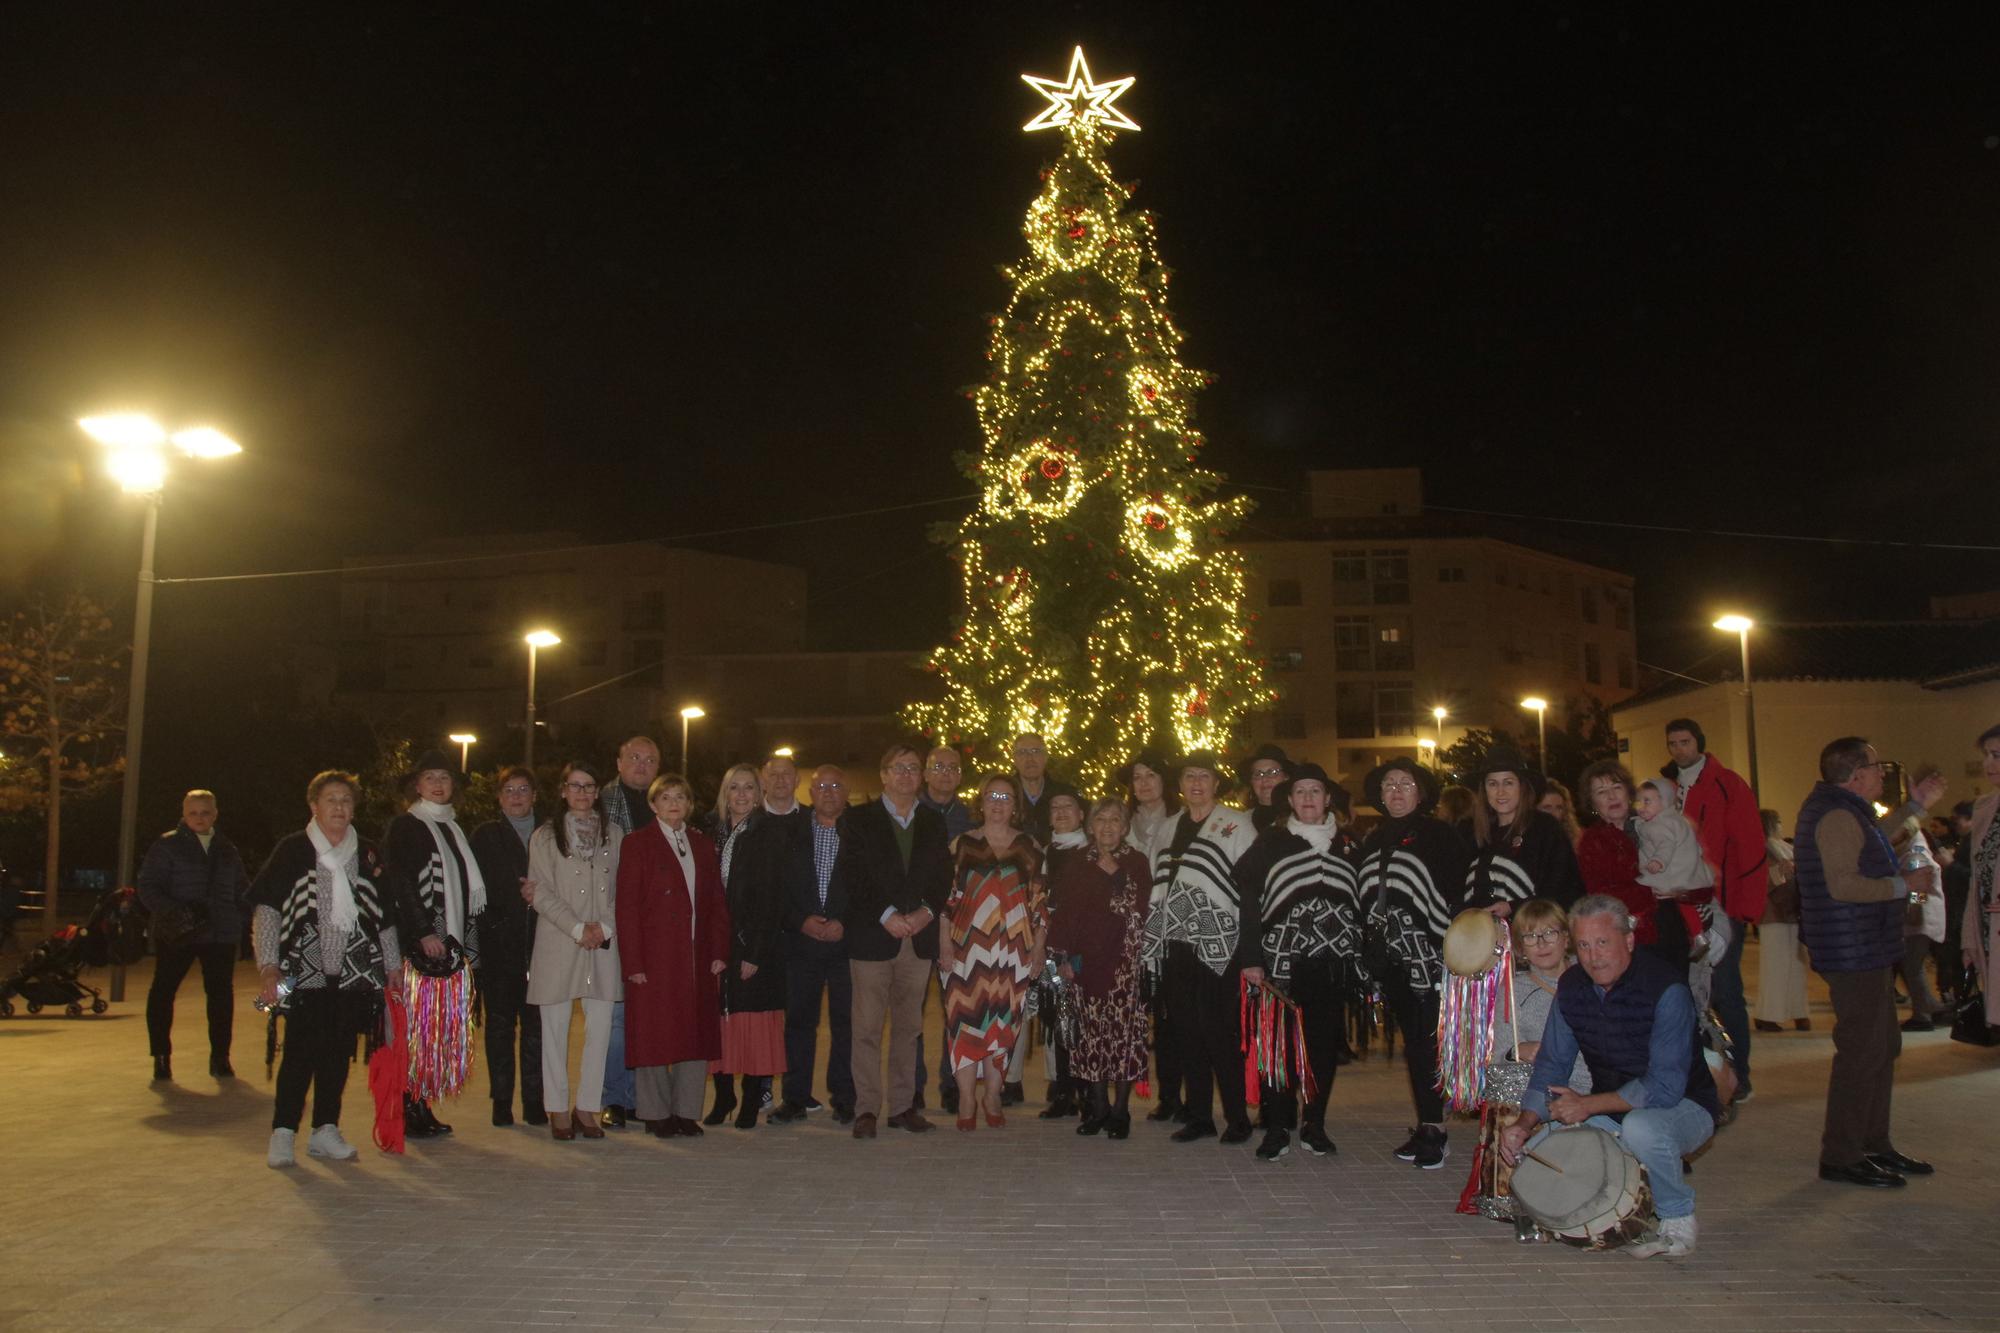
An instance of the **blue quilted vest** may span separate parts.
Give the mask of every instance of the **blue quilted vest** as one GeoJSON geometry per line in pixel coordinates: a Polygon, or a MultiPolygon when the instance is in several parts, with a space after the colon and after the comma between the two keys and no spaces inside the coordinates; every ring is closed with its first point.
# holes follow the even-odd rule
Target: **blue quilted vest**
{"type": "MultiPolygon", "coordinates": [[[[1613,1092],[1646,1074],[1651,1059],[1650,1044],[1658,1000],[1671,985],[1686,985],[1682,974],[1647,951],[1637,951],[1625,973],[1602,995],[1580,964],[1570,967],[1559,980],[1556,1003],[1577,1040],[1596,1092],[1613,1092]]],[[[1697,1035],[1692,1042],[1685,1097],[1696,1102],[1714,1118],[1721,1117],[1717,1091],[1697,1035]]]]}
{"type": "Polygon", "coordinates": [[[1816,784],[1801,808],[1795,829],[1794,851],[1800,906],[1800,935],[1809,952],[1812,969],[1820,973],[1849,973],[1890,967],[1902,959],[1904,898],[1875,903],[1847,903],[1831,897],[1815,834],[1819,820],[1830,811],[1845,810],[1859,820],[1865,832],[1859,870],[1871,879],[1897,875],[1896,859],[1885,836],[1878,830],[1873,809],[1857,795],[1825,781],[1816,784]]]}

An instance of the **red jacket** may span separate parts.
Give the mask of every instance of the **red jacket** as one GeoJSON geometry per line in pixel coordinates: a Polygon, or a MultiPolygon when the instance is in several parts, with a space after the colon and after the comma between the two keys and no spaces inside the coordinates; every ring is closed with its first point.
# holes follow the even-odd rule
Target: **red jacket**
{"type": "Polygon", "coordinates": [[[1636,844],[1622,829],[1598,822],[1585,829],[1576,851],[1585,894],[1607,894],[1625,904],[1634,921],[1634,942],[1639,945],[1654,944],[1659,937],[1655,916],[1659,903],[1649,887],[1637,883],[1639,867],[1636,844]]]}
{"type": "Polygon", "coordinates": [[[1757,922],[1764,915],[1768,891],[1767,854],[1762,820],[1755,796],[1743,778],[1723,766],[1710,754],[1683,799],[1683,813],[1695,824],[1704,856],[1717,873],[1717,888],[1727,916],[1740,921],[1757,922]]]}
{"type": "Polygon", "coordinates": [[[626,1064],[634,1069],[693,1060],[717,1060],[721,1057],[720,987],[711,965],[729,960],[732,929],[714,843],[697,830],[685,829],[697,875],[692,896],[679,861],[668,844],[665,827],[657,821],[626,837],[621,845],[615,908],[620,962],[625,975],[626,1064]],[[628,980],[641,972],[648,978],[642,986],[628,980]]]}

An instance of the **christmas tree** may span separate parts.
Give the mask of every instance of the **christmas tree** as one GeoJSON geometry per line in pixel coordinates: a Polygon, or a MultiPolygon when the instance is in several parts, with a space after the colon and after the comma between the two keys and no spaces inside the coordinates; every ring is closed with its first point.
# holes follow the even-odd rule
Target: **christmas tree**
{"type": "Polygon", "coordinates": [[[1141,746],[1225,749],[1245,715],[1271,701],[1243,602],[1243,558],[1221,542],[1251,508],[1246,498],[1216,496],[1224,478],[1196,464],[1203,441],[1193,424],[1193,400],[1207,377],[1177,359],[1181,336],[1168,313],[1169,271],[1158,261],[1152,216],[1131,206],[1132,188],[1115,180],[1103,154],[1118,130],[1139,128],[1114,104],[1133,79],[1094,83],[1079,47],[1065,82],[1024,76],[1050,103],[1025,128],[1060,130],[1065,146],[1025,214],[1028,257],[1001,272],[1013,285],[1005,312],[991,319],[990,378],[972,392],[984,446],[958,460],[981,494],[971,514],[936,533],[962,569],[964,604],[954,635],[925,662],[943,683],[939,701],[911,705],[907,718],[924,732],[1005,769],[1012,735],[1040,732],[1068,775],[1095,789],[1141,746]]]}

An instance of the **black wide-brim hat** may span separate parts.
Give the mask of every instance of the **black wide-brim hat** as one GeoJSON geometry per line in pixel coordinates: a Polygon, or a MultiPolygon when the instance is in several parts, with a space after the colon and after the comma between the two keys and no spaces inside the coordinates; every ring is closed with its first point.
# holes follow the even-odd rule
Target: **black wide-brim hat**
{"type": "Polygon", "coordinates": [[[1417,813],[1428,813],[1437,802],[1440,792],[1440,785],[1436,775],[1412,757],[1396,757],[1372,770],[1363,781],[1363,801],[1383,813],[1387,813],[1382,797],[1382,786],[1388,774],[1394,770],[1410,774],[1418,786],[1417,813]]]}
{"type": "Polygon", "coordinates": [[[399,785],[406,795],[412,793],[420,776],[427,771],[444,771],[452,778],[454,798],[465,787],[465,778],[454,761],[440,750],[432,749],[419,755],[409,770],[402,775],[399,785]]]}
{"type": "MultiPolygon", "coordinates": [[[[1236,765],[1236,778],[1246,787],[1250,785],[1252,771],[1259,760],[1269,760],[1278,764],[1287,779],[1296,775],[1294,763],[1288,757],[1282,748],[1274,744],[1266,743],[1236,765]]],[[[1274,792],[1273,801],[1277,799],[1274,792]]]]}
{"type": "Polygon", "coordinates": [[[1144,749],[1137,753],[1125,764],[1118,769],[1115,775],[1118,782],[1130,791],[1135,766],[1145,766],[1160,776],[1164,785],[1170,785],[1170,781],[1175,775],[1174,766],[1156,750],[1144,749]]]}
{"type": "Polygon", "coordinates": [[[1513,773],[1521,782],[1530,804],[1538,801],[1546,785],[1543,774],[1529,765],[1519,751],[1509,746],[1498,746],[1490,749],[1474,775],[1477,782],[1483,786],[1484,780],[1491,775],[1502,773],[1513,773]]]}
{"type": "Polygon", "coordinates": [[[1351,809],[1351,797],[1345,788],[1331,778],[1321,766],[1310,761],[1302,760],[1289,765],[1289,775],[1273,792],[1272,802],[1274,807],[1288,806],[1293,784],[1302,780],[1317,781],[1326,789],[1329,805],[1343,821],[1347,818],[1351,809]]]}
{"type": "Polygon", "coordinates": [[[1217,796],[1229,791],[1236,785],[1231,772],[1222,759],[1212,750],[1200,749],[1188,753],[1173,769],[1177,779],[1189,768],[1198,768],[1211,773],[1215,778],[1217,796]]]}

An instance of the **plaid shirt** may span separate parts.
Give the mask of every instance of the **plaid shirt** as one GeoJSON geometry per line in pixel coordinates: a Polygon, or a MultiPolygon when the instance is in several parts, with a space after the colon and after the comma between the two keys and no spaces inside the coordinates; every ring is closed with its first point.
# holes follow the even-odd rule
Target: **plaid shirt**
{"type": "Polygon", "coordinates": [[[817,886],[819,905],[823,911],[827,903],[828,886],[840,843],[838,821],[832,826],[825,825],[815,815],[812,819],[814,867],[817,886]]]}

